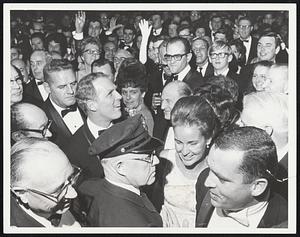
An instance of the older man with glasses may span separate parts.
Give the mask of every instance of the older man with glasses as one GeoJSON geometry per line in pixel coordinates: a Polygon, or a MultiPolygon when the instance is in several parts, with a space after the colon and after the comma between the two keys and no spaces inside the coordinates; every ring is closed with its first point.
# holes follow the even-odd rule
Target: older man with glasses
{"type": "Polygon", "coordinates": [[[162,222],[161,217],[147,197],[146,194],[140,191],[140,187],[151,184],[155,181],[156,165],[160,162],[154,153],[157,148],[163,145],[161,141],[150,136],[143,126],[140,114],[114,125],[105,131],[94,141],[89,149],[90,154],[98,154],[105,173],[105,179],[97,179],[87,180],[79,185],[79,193],[86,196],[87,201],[85,204],[86,208],[88,226],[101,227],[162,227],[162,222]]]}
{"type": "Polygon", "coordinates": [[[188,40],[184,38],[180,37],[174,37],[167,43],[166,53],[164,57],[171,72],[174,77],[174,80],[185,81],[193,90],[198,87],[199,87],[203,84],[203,80],[201,75],[198,71],[193,71],[190,66],[189,63],[192,57],[192,53],[190,44],[188,40]]]}
{"type": "Polygon", "coordinates": [[[64,153],[54,144],[42,138],[25,138],[14,145],[11,150],[11,178],[10,188],[11,192],[10,209],[10,225],[17,227],[80,227],[80,225],[75,219],[69,210],[71,201],[78,195],[73,187],[76,183],[81,171],[79,168],[72,166],[64,153]]]}
{"type": "Polygon", "coordinates": [[[31,137],[48,138],[52,136],[52,133],[48,130],[51,125],[52,121],[47,119],[48,118],[44,111],[38,107],[34,105],[29,103],[25,103],[21,102],[22,103],[17,103],[11,106],[11,133],[12,143],[19,141],[27,137],[31,137]]]}

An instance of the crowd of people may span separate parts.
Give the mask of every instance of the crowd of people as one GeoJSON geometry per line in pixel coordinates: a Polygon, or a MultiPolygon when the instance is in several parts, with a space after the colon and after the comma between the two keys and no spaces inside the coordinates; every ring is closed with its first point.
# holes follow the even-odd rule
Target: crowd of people
{"type": "Polygon", "coordinates": [[[11,11],[10,31],[11,35],[10,98],[11,108],[10,215],[10,225],[16,227],[179,227],[242,230],[260,228],[288,228],[288,24],[289,18],[288,11],[224,11],[189,11],[100,11],[11,11]]]}

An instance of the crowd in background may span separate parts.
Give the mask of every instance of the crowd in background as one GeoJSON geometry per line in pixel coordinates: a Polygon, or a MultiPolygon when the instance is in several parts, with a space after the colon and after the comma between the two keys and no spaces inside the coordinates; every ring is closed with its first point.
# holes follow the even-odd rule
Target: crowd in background
{"type": "Polygon", "coordinates": [[[288,125],[288,94],[289,16],[287,11],[65,11],[11,11],[10,20],[11,98],[11,201],[11,226],[68,226],[213,227],[230,227],[240,229],[262,227],[287,227],[288,125]],[[51,205],[42,198],[52,201],[51,205]]]}

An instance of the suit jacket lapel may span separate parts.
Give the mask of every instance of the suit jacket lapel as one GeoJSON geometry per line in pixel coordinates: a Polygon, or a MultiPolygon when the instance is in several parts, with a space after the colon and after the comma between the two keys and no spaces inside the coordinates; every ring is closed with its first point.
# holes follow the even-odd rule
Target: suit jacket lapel
{"type": "Polygon", "coordinates": [[[209,63],[206,70],[204,77],[211,76],[215,75],[214,74],[214,69],[211,63],[209,63]]]}
{"type": "Polygon", "coordinates": [[[210,195],[209,191],[208,191],[205,196],[203,200],[196,219],[196,227],[207,227],[212,214],[214,209],[214,206],[212,206],[211,201],[210,195]]]}
{"type": "Polygon", "coordinates": [[[189,80],[192,75],[192,71],[191,68],[184,78],[183,81],[186,82],[189,80]]]}
{"type": "Polygon", "coordinates": [[[61,117],[53,106],[49,98],[49,96],[45,102],[48,109],[49,113],[51,117],[58,128],[58,129],[64,133],[64,136],[72,136],[72,135],[68,128],[61,117]]]}

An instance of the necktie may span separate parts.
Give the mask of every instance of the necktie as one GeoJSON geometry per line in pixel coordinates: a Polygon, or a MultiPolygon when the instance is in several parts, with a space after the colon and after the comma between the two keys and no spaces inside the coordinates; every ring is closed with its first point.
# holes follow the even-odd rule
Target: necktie
{"type": "Polygon", "coordinates": [[[243,42],[248,43],[249,42],[248,38],[247,40],[242,40],[243,42]]]}
{"type": "Polygon", "coordinates": [[[56,227],[58,226],[61,220],[61,216],[63,215],[59,214],[55,213],[56,214],[53,214],[47,219],[52,223],[50,224],[56,227]]]}
{"type": "Polygon", "coordinates": [[[43,81],[37,81],[37,84],[38,86],[43,84],[45,82],[43,81]]]}
{"type": "Polygon", "coordinates": [[[157,33],[157,30],[156,32],[155,28],[153,33],[156,37],[157,33]]]}
{"type": "Polygon", "coordinates": [[[174,82],[175,81],[178,80],[178,75],[172,75],[173,77],[174,82]]]}
{"type": "Polygon", "coordinates": [[[203,78],[202,71],[202,67],[198,66],[197,69],[197,70],[201,75],[203,78]]]}
{"type": "Polygon", "coordinates": [[[77,110],[77,108],[76,104],[73,105],[61,111],[61,113],[62,117],[63,117],[69,113],[69,112],[73,112],[77,110]]]}

